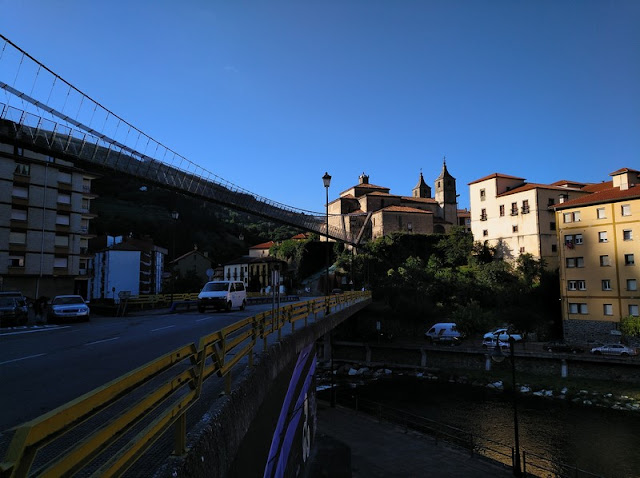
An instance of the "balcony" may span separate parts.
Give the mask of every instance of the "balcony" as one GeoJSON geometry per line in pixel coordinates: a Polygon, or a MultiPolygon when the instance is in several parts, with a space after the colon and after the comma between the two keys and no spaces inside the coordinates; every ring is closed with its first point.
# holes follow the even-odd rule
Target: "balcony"
{"type": "Polygon", "coordinates": [[[512,209],[510,213],[511,216],[517,216],[518,214],[518,210],[516,209],[512,209]]]}
{"type": "Polygon", "coordinates": [[[527,206],[523,206],[521,209],[522,214],[528,214],[530,212],[530,208],[527,206]]]}
{"type": "Polygon", "coordinates": [[[484,214],[480,216],[480,220],[483,221],[487,221],[487,216],[488,215],[484,214]]]}

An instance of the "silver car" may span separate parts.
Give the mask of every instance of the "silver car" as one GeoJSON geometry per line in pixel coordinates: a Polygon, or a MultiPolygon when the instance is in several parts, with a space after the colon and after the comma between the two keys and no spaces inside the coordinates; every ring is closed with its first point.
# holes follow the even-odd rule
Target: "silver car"
{"type": "Polygon", "coordinates": [[[67,320],[77,320],[90,321],[90,310],[81,296],[77,295],[60,295],[54,297],[51,301],[49,307],[47,320],[53,322],[67,320]]]}
{"type": "Polygon", "coordinates": [[[607,344],[592,348],[590,352],[595,355],[615,355],[624,357],[633,356],[637,355],[638,353],[636,348],[626,346],[622,344],[607,344]]]}

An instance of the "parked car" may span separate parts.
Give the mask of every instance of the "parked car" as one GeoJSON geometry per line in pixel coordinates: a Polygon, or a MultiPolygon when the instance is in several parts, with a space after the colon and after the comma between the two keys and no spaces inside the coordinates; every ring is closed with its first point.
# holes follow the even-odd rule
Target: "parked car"
{"type": "Polygon", "coordinates": [[[595,355],[615,355],[625,357],[638,355],[637,349],[633,347],[629,347],[622,344],[606,344],[601,346],[592,348],[590,352],[595,355]]]}
{"type": "Polygon", "coordinates": [[[436,323],[430,327],[430,328],[425,334],[425,338],[434,343],[447,343],[455,345],[460,344],[463,338],[462,334],[457,329],[457,323],[436,323]]]}
{"type": "Polygon", "coordinates": [[[85,301],[80,295],[58,295],[53,298],[49,305],[47,313],[47,321],[54,322],[66,320],[77,320],[90,321],[90,310],[85,301]]]}
{"type": "Polygon", "coordinates": [[[483,338],[492,338],[498,336],[500,340],[504,341],[508,341],[510,336],[516,341],[522,341],[522,335],[515,333],[509,333],[509,327],[501,327],[493,330],[485,334],[484,334],[483,338]]]}
{"type": "Polygon", "coordinates": [[[0,326],[19,325],[23,325],[27,323],[28,319],[28,308],[26,302],[23,298],[19,298],[11,296],[2,296],[0,299],[0,326]]]}
{"type": "MultiPolygon", "coordinates": [[[[495,349],[496,345],[496,337],[492,337],[488,338],[484,338],[482,343],[482,347],[486,349],[495,349]]],[[[510,344],[509,343],[502,340],[499,340],[499,344],[500,348],[504,350],[508,350],[510,346],[510,344]]]]}
{"type": "Polygon", "coordinates": [[[543,345],[543,349],[549,352],[554,352],[571,353],[575,354],[578,353],[582,353],[586,350],[584,348],[576,345],[568,344],[562,341],[551,341],[553,342],[548,342],[543,345]]]}

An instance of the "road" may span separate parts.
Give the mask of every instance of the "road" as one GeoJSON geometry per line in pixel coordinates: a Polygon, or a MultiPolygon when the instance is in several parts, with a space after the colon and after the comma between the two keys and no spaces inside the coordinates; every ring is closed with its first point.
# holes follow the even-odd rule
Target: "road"
{"type": "Polygon", "coordinates": [[[0,330],[0,378],[2,385],[0,396],[0,431],[14,426],[37,417],[185,344],[193,342],[197,343],[199,338],[240,320],[271,308],[271,304],[249,305],[244,311],[218,312],[209,311],[205,313],[189,312],[170,314],[135,316],[120,318],[94,316],[89,323],[74,323],[55,325],[18,327],[0,330]]]}

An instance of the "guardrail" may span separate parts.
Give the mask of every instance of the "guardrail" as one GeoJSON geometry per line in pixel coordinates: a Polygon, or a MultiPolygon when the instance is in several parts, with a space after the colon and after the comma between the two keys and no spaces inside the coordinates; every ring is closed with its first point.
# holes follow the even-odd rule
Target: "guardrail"
{"type": "Polygon", "coordinates": [[[370,292],[358,291],[314,299],[263,312],[247,318],[200,338],[198,344],[189,343],[48,413],[15,428],[12,440],[0,468],[0,477],[27,477],[35,463],[37,469],[33,474],[43,477],[69,476],[81,470],[93,476],[120,476],[166,431],[175,424],[174,453],[183,454],[186,448],[186,411],[199,399],[203,382],[214,375],[224,378],[225,392],[231,393],[231,369],[247,356],[249,366],[253,366],[253,348],[261,338],[266,351],[268,337],[276,332],[281,339],[283,326],[290,324],[292,333],[299,322],[306,324],[312,315],[314,321],[324,317],[318,313],[327,309],[343,308],[370,298],[370,292]],[[54,444],[65,451],[52,453],[53,459],[48,460],[46,455],[40,460],[39,452],[54,444]]]}

